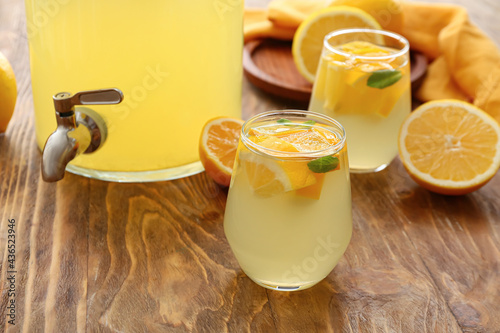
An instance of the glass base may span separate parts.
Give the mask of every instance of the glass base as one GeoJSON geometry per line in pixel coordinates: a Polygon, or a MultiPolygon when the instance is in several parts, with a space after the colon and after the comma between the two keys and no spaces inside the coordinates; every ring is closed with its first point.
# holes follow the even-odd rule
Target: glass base
{"type": "Polygon", "coordinates": [[[384,164],[375,168],[362,168],[350,167],[349,170],[350,173],[371,173],[378,172],[385,169],[390,163],[386,163],[388,164],[384,164]]]}
{"type": "Polygon", "coordinates": [[[166,169],[149,171],[129,172],[104,171],[85,168],[72,165],[71,164],[67,166],[66,170],[74,174],[90,178],[106,181],[126,183],[145,182],[151,182],[171,180],[187,177],[205,171],[200,161],[178,167],[166,169]]]}
{"type": "Polygon", "coordinates": [[[261,281],[248,277],[257,284],[265,288],[273,290],[282,291],[286,291],[288,292],[302,290],[307,289],[315,285],[319,282],[321,281],[321,280],[313,282],[309,282],[301,285],[293,286],[281,286],[273,284],[265,283],[261,281]]]}

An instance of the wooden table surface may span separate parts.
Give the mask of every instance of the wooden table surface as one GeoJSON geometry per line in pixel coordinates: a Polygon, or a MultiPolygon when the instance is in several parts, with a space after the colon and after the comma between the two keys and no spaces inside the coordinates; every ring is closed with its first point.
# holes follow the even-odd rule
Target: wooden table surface
{"type": "MultiPolygon", "coordinates": [[[[500,332],[500,174],[479,191],[465,196],[449,197],[433,194],[417,186],[409,177],[398,158],[385,170],[375,174],[351,175],[354,228],[352,240],[344,257],[329,276],[313,288],[293,293],[266,290],[251,282],[239,268],[223,233],[223,216],[227,193],[203,173],[175,181],[140,184],[120,184],[93,180],[69,174],[58,184],[44,183],[40,177],[40,154],[35,141],[23,0],[0,0],[0,49],[10,60],[16,73],[19,93],[15,114],[5,135],[0,135],[0,248],[1,254],[0,295],[0,330],[10,332],[254,332],[500,332]],[[7,239],[10,221],[15,220],[15,273],[9,273],[7,239]],[[10,303],[15,299],[15,326],[7,324],[10,303]],[[13,287],[16,295],[8,295],[13,287]]],[[[500,3],[496,0],[453,0],[468,8],[473,20],[500,45],[500,3]]],[[[245,81],[243,87],[243,118],[264,110],[301,107],[295,103],[274,98],[258,90],[245,81]]],[[[264,6],[268,0],[247,1],[248,6],[264,6]]]]}

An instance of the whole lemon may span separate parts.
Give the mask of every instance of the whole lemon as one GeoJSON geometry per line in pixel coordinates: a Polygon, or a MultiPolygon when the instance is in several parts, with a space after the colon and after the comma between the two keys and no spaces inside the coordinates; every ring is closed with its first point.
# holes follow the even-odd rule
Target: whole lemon
{"type": "Polygon", "coordinates": [[[383,29],[399,33],[401,33],[403,26],[403,15],[402,0],[333,0],[330,4],[330,6],[346,5],[358,8],[365,11],[375,18],[382,27],[383,29]]]}
{"type": "Polygon", "coordinates": [[[15,106],[17,97],[17,90],[16,79],[12,67],[6,57],[0,52],[0,133],[5,132],[8,124],[11,118],[14,111],[15,106]]]}

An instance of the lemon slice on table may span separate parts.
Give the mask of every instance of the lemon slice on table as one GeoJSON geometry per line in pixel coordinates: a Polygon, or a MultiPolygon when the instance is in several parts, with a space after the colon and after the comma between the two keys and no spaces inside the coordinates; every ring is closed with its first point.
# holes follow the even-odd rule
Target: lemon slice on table
{"type": "Polygon", "coordinates": [[[410,176],[421,186],[433,192],[448,195],[462,195],[478,189],[489,181],[496,173],[500,167],[500,126],[491,116],[471,104],[456,100],[439,100],[423,104],[410,114],[403,124],[399,136],[399,150],[401,159],[410,176]]]}
{"type": "Polygon", "coordinates": [[[313,83],[314,81],[322,50],[324,37],[329,33],[338,29],[351,28],[362,28],[381,29],[380,25],[374,18],[364,11],[360,9],[348,6],[334,6],[317,11],[312,14],[300,25],[295,34],[292,46],[292,52],[295,64],[298,70],[309,82],[313,83]]]}
{"type": "Polygon", "coordinates": [[[199,156],[207,174],[216,182],[223,186],[229,186],[230,182],[241,130],[243,124],[243,120],[234,118],[224,117],[216,117],[207,122],[201,132],[199,143],[199,156]]]}

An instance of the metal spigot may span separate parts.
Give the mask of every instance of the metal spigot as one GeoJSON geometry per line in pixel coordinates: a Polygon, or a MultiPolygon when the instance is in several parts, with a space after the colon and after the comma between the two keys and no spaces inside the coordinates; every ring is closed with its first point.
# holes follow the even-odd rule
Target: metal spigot
{"type": "Polygon", "coordinates": [[[81,107],[75,112],[75,105],[95,105],[118,104],[123,100],[123,93],[118,89],[102,89],[89,91],[79,92],[73,95],[66,92],[58,93],[53,97],[57,122],[57,130],[48,137],[43,151],[41,168],[43,180],[47,182],[55,182],[63,179],[67,164],[77,156],[82,153],[90,153],[95,151],[106,141],[107,129],[104,120],[92,109],[81,107]]]}

